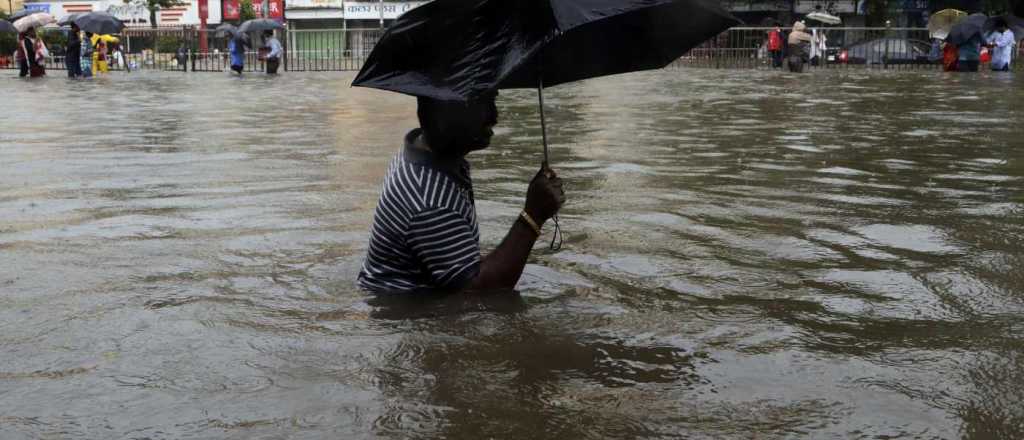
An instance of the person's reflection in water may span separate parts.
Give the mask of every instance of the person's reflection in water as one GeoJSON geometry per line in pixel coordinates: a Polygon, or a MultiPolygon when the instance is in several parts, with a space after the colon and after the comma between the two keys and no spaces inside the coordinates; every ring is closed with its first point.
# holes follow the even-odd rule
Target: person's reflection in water
{"type": "Polygon", "coordinates": [[[485,258],[481,257],[473,188],[466,155],[473,151],[488,148],[497,121],[496,92],[471,102],[451,102],[419,97],[418,114],[421,127],[406,134],[404,146],[389,167],[375,215],[367,256],[358,280],[360,288],[376,293],[406,293],[443,290],[448,292],[509,290],[515,288],[544,222],[557,214],[565,199],[561,181],[552,170],[545,167],[538,172],[529,186],[524,209],[498,247],[485,258]]]}

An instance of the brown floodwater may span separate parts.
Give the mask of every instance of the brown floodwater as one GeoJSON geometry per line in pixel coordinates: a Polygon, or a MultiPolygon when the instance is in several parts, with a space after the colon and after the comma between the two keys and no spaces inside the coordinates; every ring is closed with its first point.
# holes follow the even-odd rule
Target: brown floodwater
{"type": "MultiPolygon", "coordinates": [[[[569,201],[561,216],[566,242],[558,252],[539,245],[515,294],[478,298],[377,300],[354,287],[385,166],[415,122],[413,98],[348,87],[352,73],[233,77],[224,74],[132,73],[73,83],[58,76],[31,82],[0,74],[0,439],[626,438],[1024,438],[1024,78],[1018,74],[860,71],[818,72],[797,76],[777,72],[674,69],[600,79],[550,89],[547,95],[553,165],[565,180],[569,201]]],[[[484,249],[494,248],[514,221],[542,154],[535,93],[511,90],[500,97],[501,122],[491,149],[471,155],[484,249]]]]}

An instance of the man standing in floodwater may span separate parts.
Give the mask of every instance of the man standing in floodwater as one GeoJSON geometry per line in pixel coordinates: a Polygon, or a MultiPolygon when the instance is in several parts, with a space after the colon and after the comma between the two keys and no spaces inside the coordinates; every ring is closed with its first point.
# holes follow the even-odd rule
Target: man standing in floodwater
{"type": "Polygon", "coordinates": [[[283,54],[283,48],[280,42],[274,35],[272,29],[264,32],[265,45],[268,50],[266,57],[266,74],[276,74],[280,63],[280,59],[283,54]]]}
{"type": "Polygon", "coordinates": [[[996,26],[996,28],[989,38],[989,43],[992,47],[992,52],[991,69],[994,71],[1009,71],[1011,63],[1011,54],[1015,41],[1015,35],[1008,27],[1005,19],[1000,19],[996,26]]]}
{"type": "Polygon", "coordinates": [[[968,40],[957,46],[958,54],[958,70],[961,72],[976,72],[979,70],[982,39],[981,34],[976,34],[968,40]]]}
{"type": "Polygon", "coordinates": [[[406,134],[404,146],[390,164],[376,211],[366,260],[358,279],[359,287],[377,293],[452,292],[514,289],[544,223],[556,214],[566,200],[561,181],[550,168],[542,168],[529,185],[524,208],[499,246],[486,257],[481,256],[473,187],[466,154],[488,147],[497,121],[496,92],[469,103],[440,101],[423,97],[418,98],[418,115],[421,127],[406,134]]]}

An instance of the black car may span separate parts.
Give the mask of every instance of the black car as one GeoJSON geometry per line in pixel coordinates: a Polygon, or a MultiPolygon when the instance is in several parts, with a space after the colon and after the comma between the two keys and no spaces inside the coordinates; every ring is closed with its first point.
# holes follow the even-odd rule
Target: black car
{"type": "Polygon", "coordinates": [[[932,46],[926,41],[895,37],[884,37],[852,44],[840,50],[836,60],[840,63],[849,64],[930,64],[929,55],[932,46]]]}

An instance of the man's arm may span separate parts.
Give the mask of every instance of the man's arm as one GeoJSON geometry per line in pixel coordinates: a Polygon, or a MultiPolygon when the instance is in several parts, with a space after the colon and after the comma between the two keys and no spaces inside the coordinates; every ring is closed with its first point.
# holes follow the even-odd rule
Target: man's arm
{"type": "MultiPolygon", "coordinates": [[[[469,283],[465,290],[472,291],[506,289],[513,289],[518,282],[528,258],[539,235],[529,223],[521,215],[516,220],[499,246],[482,260],[478,276],[469,283]]],[[[535,177],[531,183],[527,195],[524,211],[536,223],[538,228],[546,221],[556,214],[565,201],[561,180],[551,169],[543,168],[535,177]]]]}

